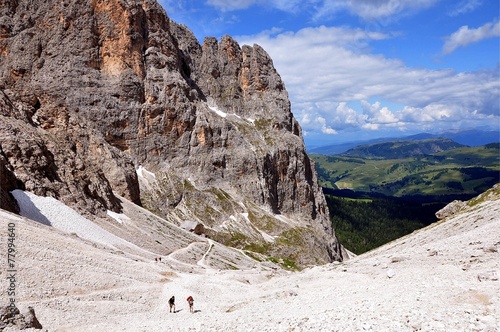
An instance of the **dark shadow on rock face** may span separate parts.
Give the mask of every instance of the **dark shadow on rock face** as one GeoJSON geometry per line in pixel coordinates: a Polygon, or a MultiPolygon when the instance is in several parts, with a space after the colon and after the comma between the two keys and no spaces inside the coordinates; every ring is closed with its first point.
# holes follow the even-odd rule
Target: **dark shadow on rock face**
{"type": "Polygon", "coordinates": [[[48,226],[52,226],[50,222],[33,203],[28,195],[24,191],[18,190],[13,190],[12,194],[18,203],[20,207],[20,214],[33,220],[41,223],[48,226]]]}

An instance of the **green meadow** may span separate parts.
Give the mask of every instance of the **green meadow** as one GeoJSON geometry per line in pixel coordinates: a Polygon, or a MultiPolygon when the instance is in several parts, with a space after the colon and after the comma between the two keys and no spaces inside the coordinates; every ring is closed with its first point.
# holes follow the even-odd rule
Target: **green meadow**
{"type": "MultiPolygon", "coordinates": [[[[435,212],[454,199],[467,200],[491,188],[494,184],[499,182],[500,168],[500,156],[499,143],[478,147],[460,147],[433,154],[398,158],[389,157],[404,154],[394,150],[393,144],[391,150],[359,148],[348,152],[357,155],[310,155],[316,163],[319,181],[325,194],[332,224],[341,243],[348,249],[357,254],[370,250],[432,223],[436,221],[435,212]],[[369,151],[369,157],[361,157],[363,151],[369,151]]],[[[407,151],[414,151],[403,144],[401,148],[407,151]]]]}
{"type": "Polygon", "coordinates": [[[429,155],[392,159],[386,159],[380,156],[367,158],[344,155],[325,156],[321,155],[310,155],[316,163],[320,185],[325,188],[338,189],[350,189],[357,192],[378,193],[388,196],[399,197],[417,195],[451,195],[455,194],[468,195],[476,195],[487,190],[499,181],[500,167],[500,160],[499,143],[476,147],[462,147],[429,155]]]}

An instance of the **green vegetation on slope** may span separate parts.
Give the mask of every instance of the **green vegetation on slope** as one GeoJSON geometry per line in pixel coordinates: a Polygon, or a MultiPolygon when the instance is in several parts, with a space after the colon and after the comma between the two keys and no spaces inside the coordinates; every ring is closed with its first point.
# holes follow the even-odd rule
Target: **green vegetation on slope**
{"type": "Polygon", "coordinates": [[[464,145],[455,142],[450,139],[442,138],[431,138],[429,139],[410,141],[394,141],[370,144],[366,145],[361,145],[346,151],[343,155],[358,157],[378,159],[397,159],[416,156],[430,155],[439,152],[464,147],[464,145]]]}
{"type": "Polygon", "coordinates": [[[375,248],[430,224],[436,221],[435,212],[444,206],[439,204],[424,204],[392,198],[358,199],[341,198],[330,195],[325,195],[330,212],[330,217],[337,236],[342,245],[356,254],[360,254],[375,248]]]}
{"type": "MultiPolygon", "coordinates": [[[[422,151],[436,148],[427,143],[407,144],[399,142],[381,144],[352,149],[350,155],[310,155],[316,163],[318,178],[327,199],[332,224],[341,243],[348,249],[357,254],[368,251],[436,221],[435,213],[447,203],[455,199],[467,200],[484,192],[500,181],[500,143],[494,143],[479,147],[461,147],[435,153],[416,155],[416,150],[422,151]]],[[[445,148],[453,148],[451,143],[445,148]]]]}
{"type": "Polygon", "coordinates": [[[339,189],[349,189],[359,192],[379,193],[384,195],[397,197],[419,195],[437,196],[464,195],[472,197],[490,188],[500,180],[500,155],[498,142],[480,147],[464,147],[423,156],[394,159],[377,159],[337,155],[332,156],[310,155],[316,163],[320,185],[326,188],[339,189]]]}

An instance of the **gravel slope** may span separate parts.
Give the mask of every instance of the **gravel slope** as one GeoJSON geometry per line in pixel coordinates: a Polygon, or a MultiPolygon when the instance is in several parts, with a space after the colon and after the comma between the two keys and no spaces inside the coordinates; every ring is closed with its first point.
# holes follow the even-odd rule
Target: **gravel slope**
{"type": "MultiPolygon", "coordinates": [[[[208,267],[206,259],[222,259],[231,252],[206,239],[191,243],[162,256],[161,263],[152,259],[155,253],[123,248],[118,249],[88,240],[36,222],[0,212],[0,226],[6,229],[8,222],[15,223],[17,252],[16,303],[22,312],[29,305],[34,307],[39,320],[47,331],[332,331],[500,331],[500,256],[500,200],[484,201],[466,211],[343,263],[320,266],[293,273],[274,269],[267,265],[242,263],[241,270],[225,270],[208,267]],[[168,299],[173,294],[177,299],[176,313],[168,313],[168,299]],[[195,314],[190,313],[185,299],[191,294],[195,300],[195,314]]],[[[1,230],[1,243],[6,243],[6,231],[1,230]]],[[[0,275],[3,281],[6,277],[5,263],[0,275]]],[[[1,285],[2,295],[8,285],[5,280],[1,285]]],[[[44,214],[42,205],[39,212],[44,214]]]]}

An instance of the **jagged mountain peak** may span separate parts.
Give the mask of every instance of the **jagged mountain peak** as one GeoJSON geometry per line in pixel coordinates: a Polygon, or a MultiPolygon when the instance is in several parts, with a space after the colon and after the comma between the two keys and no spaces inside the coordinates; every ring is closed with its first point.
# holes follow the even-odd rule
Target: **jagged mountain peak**
{"type": "MultiPolygon", "coordinates": [[[[206,223],[223,243],[235,235],[219,227],[236,215],[249,213],[250,206],[255,207],[254,222],[274,221],[276,236],[299,233],[301,251],[296,245],[290,250],[275,249],[272,253],[285,254],[301,266],[341,259],[342,253],[329,221],[327,206],[317,181],[313,164],[306,154],[300,127],[290,110],[290,103],[285,87],[268,54],[259,46],[239,45],[232,37],[206,38],[201,46],[187,27],[171,21],[157,1],[47,1],[35,3],[27,0],[3,1],[0,10],[0,56],[1,128],[2,206],[16,212],[15,202],[7,192],[18,189],[56,198],[90,217],[103,215],[109,210],[119,214],[123,209],[118,196],[147,207],[171,222],[193,219],[206,223]],[[230,210],[201,215],[221,194],[231,198],[230,210]],[[136,171],[140,165],[164,180],[143,187],[136,171]],[[276,215],[297,221],[300,226],[290,226],[276,215]],[[237,208],[241,201],[246,208],[237,208]]],[[[239,248],[249,248],[254,238],[233,244],[239,248]]],[[[257,242],[262,246],[268,242],[261,236],[257,242]]],[[[234,217],[241,223],[249,222],[244,218],[234,217]]]]}

